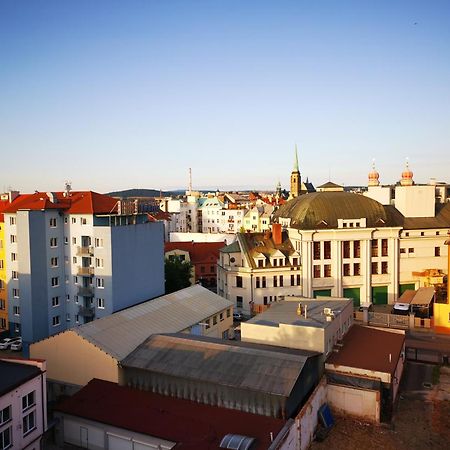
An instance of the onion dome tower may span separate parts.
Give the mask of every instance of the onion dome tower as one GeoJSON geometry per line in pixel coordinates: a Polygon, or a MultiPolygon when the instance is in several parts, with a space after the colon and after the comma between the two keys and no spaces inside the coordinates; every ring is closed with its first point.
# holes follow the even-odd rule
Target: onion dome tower
{"type": "Polygon", "coordinates": [[[402,173],[402,177],[400,181],[400,184],[403,186],[410,186],[414,184],[413,181],[413,173],[410,169],[409,166],[409,162],[407,158],[406,162],[406,166],[405,169],[402,173]]]}
{"type": "Polygon", "coordinates": [[[372,170],[368,175],[368,186],[377,186],[380,184],[379,181],[379,173],[376,171],[375,166],[375,162],[373,159],[372,164],[372,170]]]}

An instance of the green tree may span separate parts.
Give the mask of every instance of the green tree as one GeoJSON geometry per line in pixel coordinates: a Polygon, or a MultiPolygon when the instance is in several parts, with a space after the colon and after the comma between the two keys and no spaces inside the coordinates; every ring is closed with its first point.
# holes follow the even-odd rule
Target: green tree
{"type": "Polygon", "coordinates": [[[173,256],[170,258],[165,258],[165,293],[168,294],[190,286],[191,284],[190,280],[192,272],[192,266],[191,262],[186,261],[182,260],[179,256],[173,256]]]}

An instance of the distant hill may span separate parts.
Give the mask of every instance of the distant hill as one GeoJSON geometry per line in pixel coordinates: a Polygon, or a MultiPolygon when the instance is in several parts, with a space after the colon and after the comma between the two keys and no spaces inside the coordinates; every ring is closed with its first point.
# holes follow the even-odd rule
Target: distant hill
{"type": "Polygon", "coordinates": [[[164,196],[177,195],[184,194],[184,191],[161,191],[153,189],[138,189],[134,188],[136,189],[131,189],[111,192],[106,194],[113,197],[128,198],[133,197],[131,198],[138,197],[159,197],[160,195],[164,196]]]}

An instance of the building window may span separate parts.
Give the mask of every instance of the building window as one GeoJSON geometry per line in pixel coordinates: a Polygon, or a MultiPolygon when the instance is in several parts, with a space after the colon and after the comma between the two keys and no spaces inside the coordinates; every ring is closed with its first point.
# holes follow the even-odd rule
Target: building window
{"type": "Polygon", "coordinates": [[[17,254],[15,253],[11,253],[11,261],[13,261],[13,262],[17,260],[17,254]]]}
{"type": "Polygon", "coordinates": [[[384,257],[388,256],[388,240],[386,239],[382,239],[381,244],[382,242],[382,256],[384,257]]]}
{"type": "Polygon", "coordinates": [[[0,432],[0,449],[7,449],[11,447],[12,445],[12,434],[11,430],[12,428],[11,426],[7,428],[0,432]]]}
{"type": "Polygon", "coordinates": [[[280,275],[279,278],[279,283],[280,287],[283,287],[284,283],[284,280],[283,275],[280,275]]]}
{"type": "Polygon", "coordinates": [[[75,245],[76,245],[77,242],[76,237],[72,237],[72,244],[75,245]]]}
{"type": "Polygon", "coordinates": [[[65,237],[64,238],[64,244],[67,245],[68,245],[69,240],[67,236],[65,237]]]}
{"type": "Polygon", "coordinates": [[[406,253],[406,249],[404,248],[400,248],[400,254],[402,254],[406,253]]]}
{"type": "Polygon", "coordinates": [[[217,323],[217,315],[214,315],[213,318],[213,325],[216,325],[217,323]]]}
{"type": "Polygon", "coordinates": [[[13,279],[17,280],[19,275],[18,271],[12,271],[12,279],[13,279]]]}
{"type": "Polygon", "coordinates": [[[101,238],[96,238],[95,237],[94,242],[95,247],[103,247],[103,239],[101,238]]]}
{"type": "Polygon", "coordinates": [[[243,304],[243,297],[241,296],[237,296],[236,299],[236,305],[238,308],[242,308],[243,304]]]}
{"type": "Polygon", "coordinates": [[[440,247],[435,247],[435,257],[439,257],[440,255],[440,247]]]}
{"type": "Polygon", "coordinates": [[[73,264],[77,264],[77,257],[75,256],[73,256],[72,260],[73,264]]]}
{"type": "Polygon", "coordinates": [[[264,267],[264,260],[260,259],[258,261],[258,267],[264,267]]]}
{"type": "Polygon", "coordinates": [[[373,239],[371,242],[371,256],[373,257],[377,257],[378,255],[378,241],[377,239],[373,239]]]}
{"type": "Polygon", "coordinates": [[[49,222],[50,226],[50,227],[55,228],[56,228],[57,224],[57,219],[55,218],[50,218],[49,222]]]}
{"type": "Polygon", "coordinates": [[[313,245],[313,258],[316,260],[320,259],[320,242],[314,242],[313,245]]]}
{"type": "Polygon", "coordinates": [[[10,235],[10,242],[12,243],[16,243],[17,241],[17,236],[15,235],[10,235]]]}
{"type": "Polygon", "coordinates": [[[82,225],[86,225],[87,223],[87,219],[85,218],[81,218],[81,223],[82,225]]]}
{"type": "MultiPolygon", "coordinates": [[[[1,410],[0,411],[0,426],[11,420],[11,407],[10,405],[5,408],[1,410]]],[[[1,444],[1,440],[0,442],[1,444]]]]}
{"type": "Polygon", "coordinates": [[[95,258],[96,267],[99,268],[103,268],[103,265],[104,263],[102,258],[95,258]]]}
{"type": "Polygon", "coordinates": [[[313,268],[313,274],[314,278],[320,278],[321,274],[321,269],[319,265],[314,265],[313,268]]]}
{"type": "Polygon", "coordinates": [[[331,277],[331,265],[324,265],[324,277],[328,277],[327,278],[331,277]]]}
{"type": "Polygon", "coordinates": [[[52,257],[51,260],[51,267],[57,267],[58,265],[58,257],[52,257]]]}
{"type": "Polygon", "coordinates": [[[212,326],[210,324],[210,320],[209,318],[205,320],[205,328],[208,329],[212,326]]]}
{"type": "Polygon", "coordinates": [[[292,286],[296,285],[294,284],[295,282],[295,275],[291,275],[290,278],[290,285],[292,286]]]}
{"type": "Polygon", "coordinates": [[[331,241],[325,241],[324,244],[324,259],[331,259],[331,241]]]}
{"type": "Polygon", "coordinates": [[[72,217],[71,221],[73,225],[74,224],[76,223],[76,218],[72,217]]]}
{"type": "MultiPolygon", "coordinates": [[[[6,310],[6,304],[4,299],[0,299],[0,310],[4,310],[2,311],[6,310]]],[[[4,328],[3,326],[2,328],[4,328]]]]}
{"type": "Polygon", "coordinates": [[[277,276],[273,276],[273,287],[277,287],[278,285],[278,280],[277,276]]]}
{"type": "Polygon", "coordinates": [[[298,273],[296,277],[297,285],[298,286],[300,286],[301,282],[301,277],[298,273]]]}
{"type": "Polygon", "coordinates": [[[79,315],[77,315],[79,314],[75,315],[75,322],[78,323],[79,323],[79,315]]]}
{"type": "Polygon", "coordinates": [[[273,259],[273,266],[276,267],[277,265],[278,260],[277,259],[273,259]]]}
{"type": "Polygon", "coordinates": [[[360,241],[354,241],[353,246],[353,254],[354,258],[360,258],[360,252],[361,248],[360,247],[360,241]]]}
{"type": "Polygon", "coordinates": [[[378,273],[378,263],[376,262],[372,262],[371,269],[373,275],[379,274],[378,273]]]}
{"type": "Polygon", "coordinates": [[[66,322],[70,322],[71,321],[70,314],[71,313],[66,313],[66,322]]]}
{"type": "Polygon", "coordinates": [[[360,265],[359,263],[355,263],[353,266],[353,270],[354,276],[359,276],[360,274],[360,265]]]}
{"type": "Polygon", "coordinates": [[[256,288],[260,288],[260,277],[256,277],[255,286],[256,288]]]}
{"type": "Polygon", "coordinates": [[[266,288],[267,283],[266,282],[266,278],[264,275],[262,278],[262,288],[266,288]]]}
{"type": "Polygon", "coordinates": [[[344,264],[343,267],[343,275],[346,276],[350,276],[350,264],[344,264]]]}
{"type": "Polygon", "coordinates": [[[219,317],[221,322],[224,320],[224,316],[223,313],[220,313],[219,317]]]}
{"type": "Polygon", "coordinates": [[[68,224],[68,218],[66,215],[64,218],[64,223],[67,224],[68,224]]]}
{"type": "Polygon", "coordinates": [[[229,309],[228,308],[226,312],[227,318],[231,317],[231,310],[229,309]]]}
{"type": "Polygon", "coordinates": [[[16,218],[14,217],[10,217],[10,225],[15,225],[16,223],[16,218]]]}
{"type": "Polygon", "coordinates": [[[20,307],[18,306],[14,306],[13,309],[13,314],[16,316],[20,316],[20,307]]]}
{"type": "Polygon", "coordinates": [[[60,325],[60,316],[53,316],[52,319],[52,324],[53,326],[57,326],[60,325]]]}
{"type": "Polygon", "coordinates": [[[350,241],[344,241],[342,244],[342,249],[344,254],[344,258],[350,258],[350,241]]]}
{"type": "Polygon", "coordinates": [[[52,297],[52,307],[56,307],[59,306],[59,296],[54,296],[56,297],[52,297]]]}
{"type": "Polygon", "coordinates": [[[381,273],[383,274],[387,274],[388,272],[388,263],[387,261],[383,261],[381,264],[381,273]]]}
{"type": "Polygon", "coordinates": [[[59,277],[52,277],[51,280],[51,285],[52,287],[56,287],[59,286],[59,277]]]}
{"type": "Polygon", "coordinates": [[[52,237],[51,239],[50,237],[50,247],[55,248],[53,247],[57,247],[57,239],[56,237],[52,237]]]}
{"type": "Polygon", "coordinates": [[[35,413],[37,412],[33,411],[32,410],[29,414],[24,417],[23,418],[23,435],[25,436],[36,428],[35,413]]]}
{"type": "Polygon", "coordinates": [[[267,296],[264,296],[263,299],[263,304],[266,305],[268,304],[268,300],[267,296]]]}
{"type": "Polygon", "coordinates": [[[13,288],[12,293],[13,291],[13,297],[15,298],[19,298],[20,296],[20,292],[18,288],[13,288]]]}
{"type": "Polygon", "coordinates": [[[414,248],[409,248],[408,251],[408,253],[414,253],[414,248]]]}
{"type": "Polygon", "coordinates": [[[97,307],[100,309],[104,309],[105,307],[105,299],[103,298],[97,298],[97,307]]]}
{"type": "Polygon", "coordinates": [[[104,288],[104,279],[102,278],[97,278],[96,280],[96,284],[97,288],[104,288]]]}
{"type": "Polygon", "coordinates": [[[236,287],[241,288],[243,287],[243,281],[241,276],[236,276],[236,287]]]}
{"type": "Polygon", "coordinates": [[[24,411],[35,405],[35,391],[33,391],[22,397],[22,411],[24,411]]]}

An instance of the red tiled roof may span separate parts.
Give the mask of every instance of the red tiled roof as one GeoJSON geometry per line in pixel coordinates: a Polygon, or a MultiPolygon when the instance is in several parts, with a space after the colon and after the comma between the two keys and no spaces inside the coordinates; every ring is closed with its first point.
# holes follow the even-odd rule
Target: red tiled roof
{"type": "Polygon", "coordinates": [[[148,214],[149,218],[153,218],[155,220],[164,220],[171,221],[171,214],[167,212],[163,211],[159,211],[157,212],[148,214]]]}
{"type": "Polygon", "coordinates": [[[20,210],[34,210],[57,209],[62,209],[71,214],[96,214],[116,212],[117,206],[117,200],[109,196],[89,191],[82,191],[78,192],[71,192],[70,197],[65,197],[63,192],[57,192],[53,193],[58,201],[52,202],[46,192],[37,192],[33,194],[22,194],[3,211],[6,213],[14,213],[20,210]]]}
{"type": "Polygon", "coordinates": [[[216,263],[219,258],[219,250],[226,246],[225,242],[189,242],[165,242],[165,252],[176,250],[181,250],[189,252],[192,264],[207,263],[213,262],[216,263]]]}
{"type": "Polygon", "coordinates": [[[353,325],[343,339],[343,347],[337,352],[333,352],[325,363],[340,366],[352,367],[393,374],[397,365],[405,340],[405,335],[402,333],[387,331],[357,325],[353,325]]]}
{"type": "Polygon", "coordinates": [[[73,396],[65,400],[55,408],[57,411],[129,430],[179,443],[175,448],[184,450],[217,449],[222,438],[229,433],[239,434],[256,438],[257,442],[255,449],[267,449],[270,444],[270,431],[275,437],[284,425],[284,421],[279,419],[211,406],[120,386],[115,383],[94,379],[73,396]]]}

